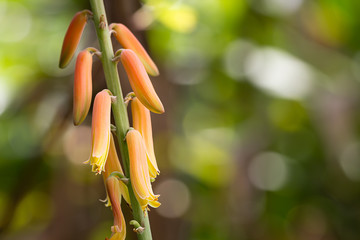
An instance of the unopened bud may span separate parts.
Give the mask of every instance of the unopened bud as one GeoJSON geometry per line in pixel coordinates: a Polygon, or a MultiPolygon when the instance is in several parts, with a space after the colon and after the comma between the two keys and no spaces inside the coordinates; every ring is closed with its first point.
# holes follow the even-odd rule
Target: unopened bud
{"type": "Polygon", "coordinates": [[[130,49],[134,51],[137,55],[143,64],[146,70],[150,75],[154,76],[158,76],[159,74],[159,70],[142,45],[134,35],[125,25],[121,24],[116,24],[114,23],[110,25],[110,29],[114,31],[115,35],[116,38],[121,45],[126,49],[130,49]]]}
{"type": "Polygon", "coordinates": [[[68,65],[72,58],[75,52],[82,35],[84,28],[86,24],[87,20],[92,14],[89,10],[84,10],[77,13],[76,13],[71,22],[65,35],[61,52],[60,60],[59,65],[60,68],[64,68],[68,65]]]}
{"type": "Polygon", "coordinates": [[[144,67],[134,51],[127,49],[121,51],[120,58],[122,63],[125,69],[129,79],[132,88],[136,96],[146,108],[155,113],[160,114],[164,112],[164,108],[159,98],[156,93],[147,73],[146,72],[144,67]]]}
{"type": "Polygon", "coordinates": [[[92,55],[88,50],[84,50],[79,53],[76,61],[74,81],[73,104],[73,116],[74,124],[77,125],[81,124],[86,117],[88,113],[91,104],[92,94],[92,55]]]}

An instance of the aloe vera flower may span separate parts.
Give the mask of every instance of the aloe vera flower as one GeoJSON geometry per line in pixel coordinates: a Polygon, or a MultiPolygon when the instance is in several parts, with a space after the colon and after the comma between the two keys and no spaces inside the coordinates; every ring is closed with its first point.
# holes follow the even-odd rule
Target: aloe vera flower
{"type": "Polygon", "coordinates": [[[145,211],[149,205],[155,208],[159,207],[160,203],[158,201],[158,197],[161,195],[155,195],[153,192],[150,181],[149,170],[147,160],[146,152],[146,148],[143,139],[141,135],[137,130],[132,129],[127,133],[126,138],[129,152],[130,166],[130,178],[132,187],[134,191],[136,197],[143,211],[145,211]]]}
{"type": "Polygon", "coordinates": [[[76,61],[74,81],[73,102],[73,117],[74,125],[80,125],[86,117],[90,108],[92,96],[92,54],[88,50],[84,50],[79,53],[76,61]]]}
{"type": "Polygon", "coordinates": [[[108,156],[109,149],[110,143],[110,135],[111,131],[110,128],[111,106],[111,98],[109,90],[105,89],[98,93],[95,98],[94,102],[92,120],[92,146],[90,159],[90,163],[92,166],[92,171],[100,174],[105,168],[105,163],[108,156]]]}
{"type": "Polygon", "coordinates": [[[87,22],[88,18],[92,16],[92,12],[88,10],[84,10],[75,14],[69,26],[65,35],[63,43],[60,57],[59,66],[60,68],[64,68],[68,65],[72,58],[75,52],[81,38],[84,29],[87,22]]]}
{"type": "Polygon", "coordinates": [[[126,226],[124,217],[121,208],[121,191],[118,179],[115,177],[108,177],[106,181],[106,187],[108,196],[111,203],[114,219],[114,225],[112,228],[113,236],[109,239],[116,240],[121,240],[125,239],[126,235],[126,226]]]}
{"type": "Polygon", "coordinates": [[[129,79],[130,84],[136,96],[140,100],[143,105],[151,111],[159,114],[164,113],[164,108],[159,98],[156,93],[147,73],[142,63],[138,57],[135,52],[129,49],[126,49],[121,51],[120,58],[129,79]]]}
{"type": "Polygon", "coordinates": [[[137,55],[143,64],[147,72],[148,73],[153,76],[157,76],[159,75],[159,71],[156,65],[148,54],[147,52],[142,45],[134,35],[125,25],[121,24],[116,24],[114,23],[109,26],[110,29],[114,31],[115,36],[118,41],[124,48],[133,50],[137,55]]]}
{"type": "Polygon", "coordinates": [[[159,170],[156,160],[153,143],[152,129],[150,112],[140,101],[136,97],[132,99],[131,105],[133,124],[134,129],[138,130],[142,136],[146,147],[149,170],[150,178],[156,178],[160,171],[159,170]]]}
{"type": "MultiPolygon", "coordinates": [[[[124,173],[120,164],[118,156],[116,150],[114,139],[112,133],[110,135],[110,146],[108,156],[105,165],[105,170],[103,174],[104,183],[106,180],[113,172],[118,172],[124,175],[124,173]]],[[[119,180],[120,190],[122,195],[125,200],[128,204],[129,206],[131,205],[130,200],[128,189],[124,182],[120,181],[119,180]]],[[[107,206],[110,206],[110,202],[108,200],[107,206]]]]}

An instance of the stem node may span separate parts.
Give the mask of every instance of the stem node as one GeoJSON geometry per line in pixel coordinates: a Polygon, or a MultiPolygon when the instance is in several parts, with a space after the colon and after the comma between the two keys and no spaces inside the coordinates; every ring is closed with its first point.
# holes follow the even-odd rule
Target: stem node
{"type": "Polygon", "coordinates": [[[105,29],[106,27],[105,15],[104,17],[103,13],[100,17],[99,26],[100,29],[105,29]]]}

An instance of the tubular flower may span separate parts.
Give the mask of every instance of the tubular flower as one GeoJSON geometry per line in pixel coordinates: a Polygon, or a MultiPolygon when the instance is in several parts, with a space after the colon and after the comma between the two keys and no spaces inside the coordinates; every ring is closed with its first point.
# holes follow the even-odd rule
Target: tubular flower
{"type": "Polygon", "coordinates": [[[131,49],[126,49],[121,52],[120,58],[123,65],[129,78],[130,84],[135,94],[139,99],[144,106],[148,108],[152,112],[160,114],[164,112],[164,108],[154,89],[152,84],[147,74],[143,65],[137,56],[131,49]]]}
{"type": "Polygon", "coordinates": [[[75,52],[86,24],[87,20],[93,14],[88,10],[84,10],[77,13],[76,13],[71,22],[65,35],[61,52],[60,60],[59,65],[60,68],[64,68],[68,65],[72,58],[75,52]]]}
{"type": "Polygon", "coordinates": [[[92,55],[88,50],[84,50],[79,53],[76,61],[74,82],[73,103],[73,117],[74,125],[80,125],[86,117],[88,113],[91,104],[92,94],[92,55]]]}
{"type": "Polygon", "coordinates": [[[126,138],[127,143],[129,152],[130,166],[130,178],[132,187],[134,190],[135,195],[143,211],[145,211],[149,205],[155,208],[160,206],[158,199],[159,195],[154,195],[151,185],[147,160],[146,152],[146,148],[141,135],[137,130],[132,129],[127,133],[126,138]]]}
{"type": "Polygon", "coordinates": [[[114,24],[114,23],[109,26],[111,30],[115,31],[115,36],[118,41],[124,48],[133,50],[137,55],[143,64],[146,70],[149,74],[153,76],[157,76],[159,75],[159,71],[157,67],[144,48],[138,40],[133,34],[125,25],[121,24],[114,24]]]}
{"type": "MultiPolygon", "coordinates": [[[[120,172],[123,176],[124,174],[120,164],[119,159],[117,154],[113,136],[114,135],[110,134],[110,146],[108,156],[105,165],[105,170],[103,174],[104,183],[106,180],[110,175],[111,173],[116,172],[120,172]]],[[[121,193],[128,205],[131,205],[130,200],[128,189],[124,182],[120,181],[119,180],[120,189],[121,193]]],[[[110,206],[110,202],[108,200],[107,206],[110,206]]]]}
{"type": "Polygon", "coordinates": [[[121,191],[118,179],[115,177],[109,177],[106,181],[106,185],[107,193],[109,197],[111,203],[114,219],[114,225],[112,228],[113,236],[109,239],[116,240],[124,240],[126,236],[126,227],[125,220],[123,214],[121,210],[121,191]]]}
{"type": "Polygon", "coordinates": [[[153,143],[152,130],[150,111],[135,97],[132,100],[131,104],[133,124],[133,127],[140,132],[143,138],[146,147],[149,170],[150,178],[156,178],[160,171],[159,171],[155,156],[153,143]]]}
{"type": "Polygon", "coordinates": [[[90,163],[92,166],[92,171],[101,174],[105,167],[105,163],[108,156],[110,141],[110,129],[111,101],[111,97],[108,90],[105,89],[97,94],[94,101],[92,120],[92,147],[90,159],[90,163]]]}

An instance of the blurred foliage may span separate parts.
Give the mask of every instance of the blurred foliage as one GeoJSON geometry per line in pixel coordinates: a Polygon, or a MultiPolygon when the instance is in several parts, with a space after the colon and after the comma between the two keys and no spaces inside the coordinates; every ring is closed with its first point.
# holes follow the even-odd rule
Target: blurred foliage
{"type": "MultiPolygon", "coordinates": [[[[194,239],[198,240],[243,239],[280,240],[339,239],[358,240],[360,220],[360,115],[358,110],[360,103],[360,42],[358,10],[360,2],[352,0],[207,0],[200,1],[180,0],[145,0],[141,3],[124,1],[104,1],[113,18],[120,12],[148,49],[160,68],[161,76],[152,80],[167,111],[163,116],[153,115],[155,148],[161,171],[160,177],[154,184],[154,191],[161,194],[162,207],[150,212],[154,239],[194,239]]],[[[0,239],[103,239],[110,234],[111,212],[97,200],[105,196],[101,179],[91,174],[88,167],[81,164],[89,156],[90,118],[79,128],[71,126],[71,89],[74,59],[70,68],[61,71],[57,66],[63,36],[74,13],[89,6],[86,1],[1,0],[0,5],[0,18],[4,24],[0,25],[0,170],[0,239]]],[[[97,44],[91,26],[86,29],[80,48],[97,44]]],[[[103,75],[100,67],[94,67],[95,76],[103,75]]],[[[125,218],[131,221],[129,211],[125,210],[125,218]]],[[[104,87],[99,76],[94,81],[104,87]]],[[[129,239],[135,239],[129,227],[129,239]]]]}

